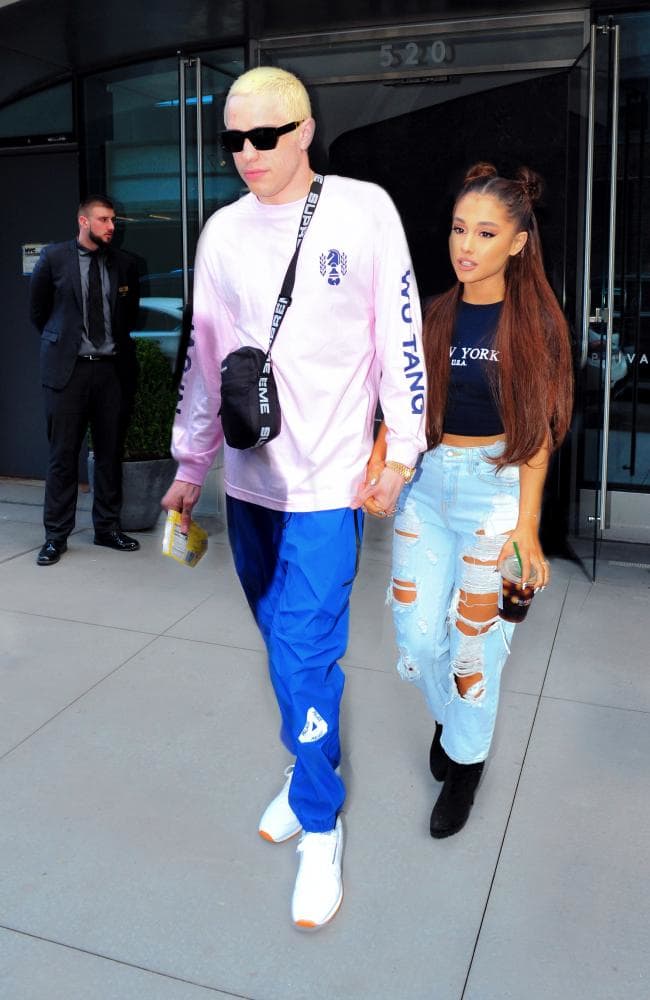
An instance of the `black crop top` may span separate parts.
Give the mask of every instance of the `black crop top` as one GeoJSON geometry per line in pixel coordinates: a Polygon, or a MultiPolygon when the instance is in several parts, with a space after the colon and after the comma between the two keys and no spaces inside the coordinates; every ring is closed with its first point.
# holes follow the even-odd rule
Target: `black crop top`
{"type": "Polygon", "coordinates": [[[444,433],[468,436],[491,436],[503,433],[503,424],[491,390],[488,375],[489,366],[497,364],[499,359],[493,345],[501,308],[501,302],[485,305],[477,305],[460,301],[450,353],[450,373],[447,404],[443,427],[444,433]]]}

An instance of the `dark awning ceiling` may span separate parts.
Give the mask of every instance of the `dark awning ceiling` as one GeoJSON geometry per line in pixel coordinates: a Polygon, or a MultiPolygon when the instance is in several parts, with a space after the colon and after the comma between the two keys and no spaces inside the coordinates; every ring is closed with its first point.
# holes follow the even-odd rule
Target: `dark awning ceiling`
{"type": "MultiPolygon", "coordinates": [[[[202,49],[258,37],[376,25],[452,19],[474,16],[571,9],[590,5],[571,0],[392,0],[285,0],[105,0],[16,0],[0,7],[0,105],[56,80],[159,54],[202,49]]],[[[609,11],[618,8],[635,6],[621,0],[597,1],[590,6],[609,11]]]]}
{"type": "Polygon", "coordinates": [[[156,54],[203,48],[212,43],[245,38],[244,0],[105,0],[19,0],[0,9],[0,105],[26,91],[71,74],[83,73],[156,54]]]}

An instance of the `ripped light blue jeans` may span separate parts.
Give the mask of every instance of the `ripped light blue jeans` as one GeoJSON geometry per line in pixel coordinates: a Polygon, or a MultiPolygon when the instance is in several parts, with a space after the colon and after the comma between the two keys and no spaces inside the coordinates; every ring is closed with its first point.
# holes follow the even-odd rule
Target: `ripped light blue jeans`
{"type": "Polygon", "coordinates": [[[498,471],[487,459],[502,453],[502,441],[492,445],[473,448],[456,448],[443,444],[424,454],[414,480],[403,491],[395,518],[392,579],[389,591],[399,650],[398,672],[422,689],[434,718],[443,725],[442,746],[453,761],[465,764],[483,761],[488,754],[495,725],[502,669],[509,653],[514,626],[498,617],[499,572],[495,563],[508,534],[517,524],[519,501],[519,467],[507,466],[498,471]]]}

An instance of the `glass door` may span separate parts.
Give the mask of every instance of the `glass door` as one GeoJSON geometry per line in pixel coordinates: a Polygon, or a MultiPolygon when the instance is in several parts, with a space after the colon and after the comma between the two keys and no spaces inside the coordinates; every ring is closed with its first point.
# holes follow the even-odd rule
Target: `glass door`
{"type": "Polygon", "coordinates": [[[226,95],[234,79],[243,72],[243,50],[239,48],[222,49],[193,56],[181,57],[179,61],[179,121],[183,250],[184,300],[186,304],[190,301],[194,255],[199,235],[207,217],[219,208],[239,197],[242,192],[242,183],[234,167],[231,156],[224,154],[219,141],[219,134],[223,127],[223,114],[226,95]]]}
{"type": "Polygon", "coordinates": [[[567,260],[575,259],[575,274],[568,268],[565,292],[567,313],[574,326],[576,349],[576,401],[571,438],[571,493],[569,507],[568,541],[590,577],[595,580],[600,545],[608,519],[609,434],[611,387],[617,381],[615,315],[615,276],[619,78],[619,28],[615,25],[592,26],[590,44],[569,74],[568,155],[568,205],[584,206],[584,213],[568,231],[567,260]]]}
{"type": "Polygon", "coordinates": [[[613,329],[608,448],[608,501],[603,532],[604,549],[618,561],[647,561],[648,556],[637,549],[623,551],[620,542],[650,543],[650,244],[649,238],[650,202],[648,196],[649,152],[650,13],[646,12],[616,16],[620,29],[620,103],[618,137],[618,171],[616,269],[613,329]]]}
{"type": "Polygon", "coordinates": [[[192,272],[196,244],[204,220],[212,211],[238,196],[240,184],[229,157],[224,157],[217,142],[222,123],[223,105],[230,83],[244,68],[244,48],[228,48],[190,57],[168,58],[120,68],[87,77],[83,86],[85,139],[84,190],[107,192],[116,202],[120,224],[119,243],[138,258],[141,280],[140,312],[134,337],[158,340],[172,368],[176,366],[182,341],[183,320],[191,300],[192,272]]]}

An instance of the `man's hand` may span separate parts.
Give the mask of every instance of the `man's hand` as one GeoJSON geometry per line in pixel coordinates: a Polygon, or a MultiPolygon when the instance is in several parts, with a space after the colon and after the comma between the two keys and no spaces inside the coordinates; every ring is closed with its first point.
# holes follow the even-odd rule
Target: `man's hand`
{"type": "Polygon", "coordinates": [[[175,510],[181,512],[181,532],[188,535],[192,510],[198,501],[201,491],[201,487],[181,480],[175,480],[161,501],[161,505],[166,511],[175,510]]]}
{"type": "Polygon", "coordinates": [[[404,485],[404,478],[395,470],[384,467],[378,476],[370,474],[371,470],[369,464],[367,481],[359,490],[351,505],[352,509],[362,507],[368,514],[383,518],[394,514],[401,490],[404,485]]]}

